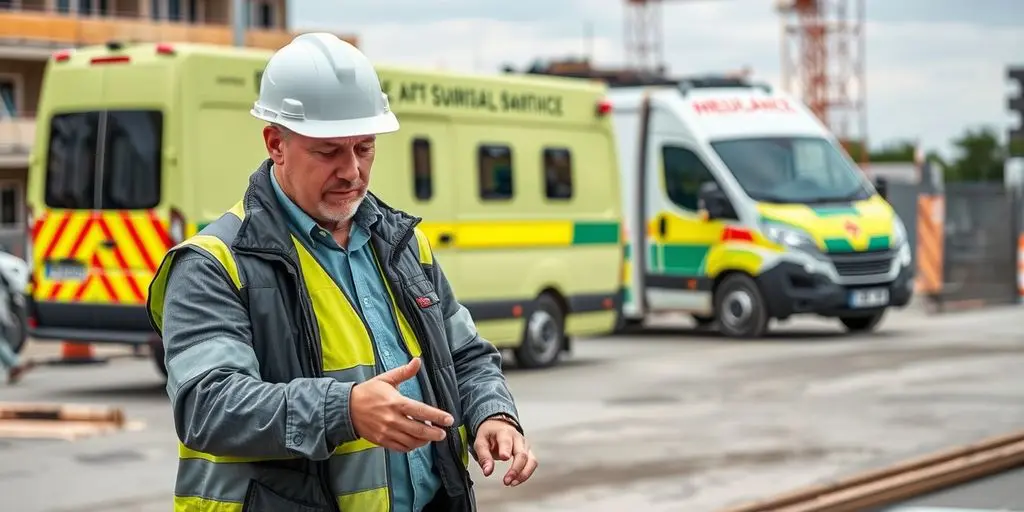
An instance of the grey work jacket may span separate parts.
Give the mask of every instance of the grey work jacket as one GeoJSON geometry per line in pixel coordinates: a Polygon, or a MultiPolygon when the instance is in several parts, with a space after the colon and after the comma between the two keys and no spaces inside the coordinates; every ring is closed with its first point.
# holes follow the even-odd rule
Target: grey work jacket
{"type": "MultiPolygon", "coordinates": [[[[326,462],[336,445],[356,439],[348,408],[352,382],[342,382],[323,376],[320,344],[310,299],[300,280],[300,266],[283,211],[273,193],[268,159],[252,175],[242,203],[244,218],[226,214],[199,233],[216,236],[225,242],[236,262],[243,287],[238,290],[219,263],[203,252],[185,246],[169,264],[187,266],[188,272],[173,268],[162,314],[169,393],[177,435],[187,448],[216,455],[248,457],[300,457],[298,461],[259,462],[253,477],[280,497],[338,510],[326,480],[326,462]],[[228,360],[216,350],[196,350],[198,346],[215,337],[229,337],[241,351],[228,360]]],[[[515,403],[500,369],[500,352],[478,334],[466,309],[459,304],[439,264],[421,264],[413,229],[421,219],[389,207],[370,193],[360,208],[374,208],[383,216],[371,231],[371,242],[396,301],[416,333],[423,350],[425,401],[454,415],[455,421],[444,441],[435,443],[437,469],[444,485],[429,510],[471,511],[476,509],[470,476],[456,450],[458,424],[465,424],[470,448],[479,425],[491,415],[502,413],[518,419],[515,403]],[[427,308],[415,302],[425,296],[433,301],[427,308]]]]}

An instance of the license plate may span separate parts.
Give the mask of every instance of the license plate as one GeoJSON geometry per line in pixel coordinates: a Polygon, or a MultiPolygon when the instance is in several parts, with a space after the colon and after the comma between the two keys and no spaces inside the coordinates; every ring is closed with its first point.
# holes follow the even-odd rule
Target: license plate
{"type": "Polygon", "coordinates": [[[76,263],[49,263],[46,267],[46,277],[51,280],[60,281],[80,281],[85,279],[87,275],[87,269],[84,264],[76,263]]]}
{"type": "Polygon", "coordinates": [[[886,288],[872,288],[870,289],[861,289],[851,291],[849,298],[850,307],[855,308],[865,308],[885,306],[889,304],[889,290],[886,288]]]}

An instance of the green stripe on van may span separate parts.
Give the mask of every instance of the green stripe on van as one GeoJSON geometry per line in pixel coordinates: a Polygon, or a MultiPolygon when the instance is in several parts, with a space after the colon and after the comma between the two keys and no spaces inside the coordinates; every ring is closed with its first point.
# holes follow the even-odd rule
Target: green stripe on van
{"type": "MultiPolygon", "coordinates": [[[[844,238],[833,238],[825,240],[826,252],[831,253],[843,253],[858,252],[853,247],[849,240],[844,238]]],[[[891,244],[891,238],[887,235],[879,235],[870,237],[867,247],[864,251],[876,251],[890,248],[891,244]]]]}
{"type": "Polygon", "coordinates": [[[573,224],[573,236],[572,245],[597,244],[615,244],[619,243],[620,227],[617,222],[578,222],[573,224]]]}
{"type": "Polygon", "coordinates": [[[851,206],[833,206],[829,207],[823,206],[809,206],[819,217],[828,217],[846,215],[855,216],[859,216],[860,212],[855,208],[851,206]]]}
{"type": "Polygon", "coordinates": [[[672,244],[663,246],[663,250],[664,264],[663,268],[665,274],[674,275],[700,275],[704,261],[710,249],[710,245],[686,244],[672,244]]]}

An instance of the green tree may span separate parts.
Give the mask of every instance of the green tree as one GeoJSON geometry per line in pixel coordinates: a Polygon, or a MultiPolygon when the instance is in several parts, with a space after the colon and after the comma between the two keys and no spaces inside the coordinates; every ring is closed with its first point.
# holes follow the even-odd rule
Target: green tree
{"type": "Polygon", "coordinates": [[[945,181],[988,181],[1003,182],[1004,166],[1007,155],[1007,148],[999,142],[996,132],[993,128],[985,126],[977,129],[966,129],[964,134],[952,141],[957,150],[957,154],[946,168],[945,181]]]}
{"type": "Polygon", "coordinates": [[[893,162],[913,162],[916,146],[913,141],[900,140],[902,141],[895,141],[884,144],[879,149],[871,151],[869,155],[870,162],[874,163],[893,162]]]}

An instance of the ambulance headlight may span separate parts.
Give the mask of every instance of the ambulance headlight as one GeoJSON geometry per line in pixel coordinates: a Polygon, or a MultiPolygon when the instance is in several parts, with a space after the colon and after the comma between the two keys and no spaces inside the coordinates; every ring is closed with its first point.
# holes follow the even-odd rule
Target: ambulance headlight
{"type": "Polygon", "coordinates": [[[892,242],[891,246],[896,252],[898,261],[900,266],[909,266],[912,262],[912,256],[907,232],[904,224],[897,214],[893,216],[892,236],[892,242]]]}
{"type": "Polygon", "coordinates": [[[908,241],[907,231],[904,224],[898,215],[894,214],[893,218],[892,233],[892,248],[898,249],[905,243],[908,241]]]}
{"type": "Polygon", "coordinates": [[[766,238],[789,249],[806,253],[818,258],[823,258],[824,256],[816,243],[809,233],[798,228],[791,226],[769,222],[762,224],[762,231],[766,238]]]}

